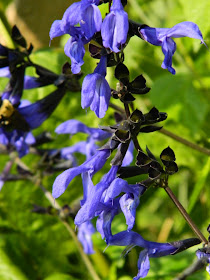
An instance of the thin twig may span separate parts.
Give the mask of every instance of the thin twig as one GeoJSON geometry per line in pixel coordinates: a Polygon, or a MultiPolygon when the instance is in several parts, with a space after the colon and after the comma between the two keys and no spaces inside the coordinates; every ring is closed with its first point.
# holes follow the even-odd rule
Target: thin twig
{"type": "Polygon", "coordinates": [[[164,188],[167,193],[174,203],[180,212],[191,228],[201,241],[205,243],[206,244],[208,243],[207,239],[204,236],[200,231],[193,221],[192,220],[182,205],[175,196],[173,192],[172,191],[168,185],[166,188],[164,188]]]}
{"type": "Polygon", "coordinates": [[[162,128],[159,132],[167,136],[168,136],[173,139],[191,148],[205,154],[210,156],[210,150],[204,147],[202,147],[183,138],[163,128],[162,128]]]}
{"type": "MultiPolygon", "coordinates": [[[[204,147],[202,147],[183,138],[171,132],[166,129],[162,128],[162,129],[157,132],[159,132],[181,143],[188,147],[198,151],[206,155],[210,156],[210,150],[204,147]]],[[[110,103],[110,107],[118,111],[119,112],[124,113],[124,109],[123,108],[116,105],[112,103],[110,103]]]]}
{"type": "Polygon", "coordinates": [[[189,276],[193,274],[199,270],[203,269],[206,265],[207,264],[206,259],[207,258],[200,258],[202,259],[198,259],[193,262],[193,264],[192,264],[183,271],[183,272],[173,279],[174,280],[184,280],[189,276]]]}
{"type": "MultiPolygon", "coordinates": [[[[60,218],[60,220],[66,228],[69,233],[74,241],[77,248],[87,269],[92,277],[93,280],[100,280],[100,279],[95,270],[92,264],[87,256],[84,252],[82,247],[78,240],[76,235],[74,231],[71,227],[67,222],[66,220],[60,218]]],[[[52,207],[62,212],[62,208],[58,203],[52,196],[52,194],[48,191],[47,191],[43,185],[39,184],[39,186],[44,193],[46,198],[47,198],[50,203],[52,207]]]]}

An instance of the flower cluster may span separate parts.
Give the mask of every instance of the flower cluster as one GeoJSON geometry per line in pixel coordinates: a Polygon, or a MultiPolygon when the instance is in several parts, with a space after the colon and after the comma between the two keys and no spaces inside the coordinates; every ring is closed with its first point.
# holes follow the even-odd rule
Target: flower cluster
{"type": "Polygon", "coordinates": [[[124,104],[126,116],[122,114],[118,116],[116,124],[98,129],[88,127],[82,123],[75,120],[70,120],[60,125],[56,130],[57,134],[64,133],[73,134],[81,132],[89,135],[86,141],[79,142],[71,147],[65,148],[65,155],[72,155],[75,151],[87,155],[84,163],[67,169],[57,177],[53,185],[53,197],[57,198],[64,193],[67,187],[76,176],[81,175],[83,184],[83,198],[80,202],[80,207],[74,219],[75,225],[79,227],[78,238],[82,243],[86,253],[93,253],[90,237],[93,232],[92,219],[97,217],[96,228],[108,245],[128,246],[127,252],[136,245],[143,248],[139,256],[138,265],[138,275],[133,279],[137,280],[146,276],[149,270],[149,258],[175,254],[201,242],[197,239],[190,239],[169,243],[158,243],[145,240],[142,236],[132,230],[135,224],[136,210],[140,202],[140,198],[151,184],[163,187],[167,185],[168,177],[178,171],[173,150],[169,147],[163,150],[160,156],[161,164],[147,147],[147,154],[142,151],[136,137],[140,133],[151,133],[162,128],[154,124],[163,121],[167,118],[167,113],[159,112],[154,106],[146,115],[137,109],[130,113],[129,105],[135,100],[132,94],[145,94],[149,92],[145,79],[141,74],[130,82],[129,71],[124,63],[124,50],[131,36],[137,36],[153,45],[161,46],[165,58],[161,67],[175,75],[175,70],[172,66],[172,58],[176,49],[176,45],[172,38],[187,37],[198,39],[204,44],[202,35],[197,25],[192,22],[182,22],[171,28],[154,28],[136,23],[128,19],[121,0],[115,0],[111,1],[107,15],[102,19],[99,7],[103,2],[98,0],[82,0],[71,5],[65,12],[62,19],[54,21],[50,30],[50,39],[65,34],[69,34],[70,38],[65,45],[64,52],[71,60],[71,71],[76,74],[80,72],[85,52],[84,45],[89,43],[89,50],[91,57],[100,60],[93,73],[86,76],[83,81],[81,92],[81,105],[82,109],[90,107],[99,119],[104,117],[109,106],[110,98],[119,99],[124,104]],[[113,235],[111,229],[112,221],[118,213],[123,213],[128,230],[113,235]],[[119,81],[116,89],[111,89],[106,79],[107,67],[115,66],[115,78],[119,81]],[[95,186],[92,181],[95,173],[102,169],[114,153],[109,170],[95,186]],[[124,179],[140,174],[148,174],[148,179],[131,185],[124,179]],[[125,166],[133,161],[133,140],[138,153],[136,160],[136,166],[125,166]],[[107,138],[111,139],[98,150],[94,141],[101,141],[107,138]]]}
{"type": "MultiPolygon", "coordinates": [[[[81,109],[90,108],[99,119],[104,118],[110,105],[117,110],[114,116],[116,122],[96,128],[88,126],[84,123],[75,119],[66,120],[55,129],[58,139],[60,134],[74,135],[82,133],[87,135],[86,139],[65,147],[53,149],[35,149],[36,154],[42,157],[39,163],[48,165],[44,172],[64,171],[54,180],[52,195],[54,199],[60,198],[74,178],[81,175],[83,187],[83,196],[72,216],[78,231],[78,238],[87,254],[94,254],[92,235],[97,230],[108,246],[127,246],[125,250],[126,254],[136,246],[142,248],[137,264],[138,272],[134,280],[146,277],[150,268],[150,259],[179,253],[201,242],[201,239],[193,238],[173,242],[159,243],[144,239],[139,233],[135,232],[136,213],[146,191],[152,186],[167,190],[169,177],[178,171],[175,154],[170,147],[164,148],[158,158],[147,148],[144,152],[138,140],[138,134],[153,133],[163,128],[157,124],[167,119],[167,113],[159,111],[155,106],[151,108],[145,113],[134,104],[135,96],[145,94],[150,91],[145,78],[141,73],[132,79],[128,68],[125,64],[125,49],[131,37],[136,36],[149,43],[156,46],[161,46],[164,57],[162,68],[175,75],[175,70],[172,66],[172,58],[176,50],[176,44],[172,38],[186,37],[198,39],[205,45],[202,34],[195,23],[187,21],[177,24],[171,28],[154,28],[143,24],[139,24],[130,20],[124,8],[128,1],[114,0],[82,0],[72,4],[64,13],[62,19],[53,21],[49,34],[51,39],[66,34],[71,35],[64,47],[64,51],[71,61],[71,66],[68,62],[63,66],[62,73],[58,75],[44,67],[33,63],[29,57],[33,48],[31,44],[28,48],[25,40],[16,27],[13,28],[12,40],[19,46],[15,50],[0,45],[0,76],[9,79],[6,87],[1,95],[0,114],[0,142],[8,153],[17,151],[20,158],[26,155],[32,149],[50,140],[33,136],[32,131],[40,126],[52,113],[68,90],[75,92],[81,91],[81,109]],[[22,99],[24,90],[47,86],[53,84],[54,90],[41,99],[32,103],[22,99]],[[86,74],[81,87],[78,80],[82,76],[81,68],[84,63],[85,47],[88,43],[90,57],[99,60],[93,73],[86,74]],[[120,214],[124,217],[126,230],[113,234],[112,228],[114,218],[120,214]],[[114,76],[117,80],[115,89],[111,88],[106,78],[108,67],[114,67],[114,76]],[[109,1],[109,11],[103,19],[99,6],[109,1]],[[25,75],[27,67],[33,67],[36,73],[33,77],[25,75]],[[95,174],[101,170],[106,174],[95,183],[95,174]],[[110,104],[111,97],[122,104],[124,109],[114,104],[110,104]],[[81,163],[76,157],[77,152],[85,156],[85,161],[81,163]],[[136,177],[136,183],[129,181],[131,177],[136,177]],[[63,163],[54,167],[54,163],[63,163]],[[135,158],[135,165],[131,164],[135,158]]],[[[6,165],[0,177],[0,189],[8,178],[13,163],[11,159],[6,165]]],[[[204,258],[206,263],[210,263],[209,243],[205,248],[198,250],[196,254],[199,259],[204,258]]]]}

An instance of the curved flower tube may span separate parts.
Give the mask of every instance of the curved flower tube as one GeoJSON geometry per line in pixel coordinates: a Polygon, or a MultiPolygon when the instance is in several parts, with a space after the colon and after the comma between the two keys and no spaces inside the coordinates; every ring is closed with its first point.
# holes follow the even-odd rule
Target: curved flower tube
{"type": "Polygon", "coordinates": [[[175,70],[172,66],[172,57],[176,50],[176,44],[173,40],[172,38],[188,37],[200,40],[202,44],[205,44],[203,38],[202,34],[198,27],[195,23],[187,21],[177,24],[171,28],[152,28],[148,26],[146,26],[140,29],[140,34],[143,39],[151,44],[155,45],[160,46],[162,47],[162,51],[165,56],[164,60],[161,66],[164,69],[169,69],[167,70],[173,74],[177,73],[176,72],[175,70]]]}

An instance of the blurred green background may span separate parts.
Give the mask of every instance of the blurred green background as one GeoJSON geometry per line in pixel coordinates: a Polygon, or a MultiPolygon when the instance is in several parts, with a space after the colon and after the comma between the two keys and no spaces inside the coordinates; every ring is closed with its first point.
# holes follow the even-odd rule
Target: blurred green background
{"type": "MultiPolygon", "coordinates": [[[[28,181],[5,183],[0,194],[0,280],[18,280],[31,279],[58,280],[91,279],[72,238],[57,217],[45,215],[39,215],[31,212],[34,204],[48,207],[49,203],[39,188],[28,181]]],[[[153,46],[136,37],[131,39],[125,51],[125,63],[131,72],[131,79],[140,74],[144,75],[151,90],[147,95],[136,99],[135,106],[145,113],[155,105],[160,111],[167,112],[169,118],[163,123],[164,128],[194,143],[210,149],[210,90],[210,54],[208,49],[197,40],[188,38],[175,39],[177,46],[177,50],[173,58],[173,65],[178,73],[174,76],[161,68],[163,55],[160,47],[153,46]]],[[[169,146],[175,151],[179,172],[170,178],[170,183],[171,188],[205,236],[208,237],[206,229],[210,221],[209,217],[210,209],[210,188],[209,179],[210,160],[208,156],[192,149],[158,132],[151,134],[142,134],[138,137],[143,150],[147,146],[158,157],[163,149],[169,146]]],[[[210,46],[209,38],[210,32],[210,0],[195,1],[173,0],[129,0],[126,9],[131,19],[155,27],[171,27],[182,21],[192,21],[198,24],[207,45],[210,46]]],[[[163,190],[151,188],[142,198],[137,213],[135,230],[148,240],[162,242],[173,241],[193,237],[193,233],[163,190]]],[[[45,147],[58,147],[69,146],[81,139],[85,139],[85,135],[79,134],[74,136],[70,139],[68,135],[55,135],[54,130],[61,122],[72,118],[77,119],[92,127],[100,125],[109,125],[114,123],[113,115],[114,111],[110,108],[103,120],[98,120],[90,110],[82,110],[80,104],[80,93],[72,93],[68,92],[53,114],[42,126],[34,131],[35,136],[44,131],[50,131],[56,140],[45,147]]],[[[120,256],[124,248],[116,247],[110,247],[103,253],[106,245],[97,232],[93,238],[96,253],[90,257],[96,271],[102,280],[129,280],[137,274],[137,264],[139,248],[133,250],[125,258],[120,256]]],[[[198,246],[175,256],[156,259],[151,259],[151,268],[147,279],[172,279],[193,262],[198,246]]],[[[36,45],[36,50],[30,58],[34,61],[60,74],[62,65],[70,59],[64,55],[63,47],[69,36],[63,36],[57,48],[49,47],[42,42],[36,45]]],[[[75,178],[66,191],[57,201],[62,205],[67,204],[71,206],[76,204],[82,196],[81,178],[75,178]]],[[[8,14],[8,5],[14,2],[5,0],[0,3],[1,24],[0,29],[0,41],[6,43],[10,43],[8,32],[9,23],[5,25],[8,14]]],[[[53,86],[24,92],[24,98],[34,101],[48,94],[53,90],[53,86]]],[[[84,76],[94,70],[97,60],[91,60],[87,52],[82,69],[84,76]]],[[[113,233],[126,229],[125,221],[123,215],[119,215],[113,220],[113,233]]],[[[34,155],[28,155],[22,159],[34,172],[39,158],[34,155]]],[[[54,179],[59,173],[44,178],[44,185],[50,192],[54,179]]],[[[189,280],[210,278],[204,270],[188,278],[189,280]]],[[[107,80],[116,88],[116,81],[113,77],[113,69],[108,69],[107,80]]],[[[94,182],[98,181],[109,168],[109,162],[94,178],[94,182]]],[[[39,6],[40,17],[48,18],[48,11],[39,6]]],[[[1,155],[1,170],[8,159],[6,155],[1,155]]],[[[0,90],[6,85],[6,79],[1,79],[0,90]]],[[[108,11],[107,4],[102,9],[103,15],[108,11]]],[[[134,183],[142,178],[134,178],[129,181],[134,183]]],[[[38,24],[40,20],[35,18],[33,24],[38,24]]],[[[83,161],[85,157],[79,156],[79,162],[83,161]]],[[[61,17],[54,16],[50,22],[61,17]]],[[[122,105],[115,99],[114,104],[122,105]]],[[[27,33],[21,31],[27,38],[27,33]]],[[[34,73],[29,69],[28,74],[34,73]]],[[[38,39],[39,34],[34,31],[38,39]]],[[[63,6],[62,13],[66,10],[63,6]]],[[[20,5],[20,1],[15,2],[20,5]]]]}

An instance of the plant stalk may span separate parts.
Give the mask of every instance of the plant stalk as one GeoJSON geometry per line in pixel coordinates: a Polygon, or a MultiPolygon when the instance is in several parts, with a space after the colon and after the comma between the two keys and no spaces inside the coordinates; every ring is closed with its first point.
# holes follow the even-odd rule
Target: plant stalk
{"type": "Polygon", "coordinates": [[[205,243],[206,244],[208,243],[207,239],[204,236],[200,231],[196,225],[192,220],[182,205],[178,200],[172,191],[169,186],[168,186],[164,188],[167,193],[174,203],[180,212],[191,228],[201,241],[205,243]]]}

